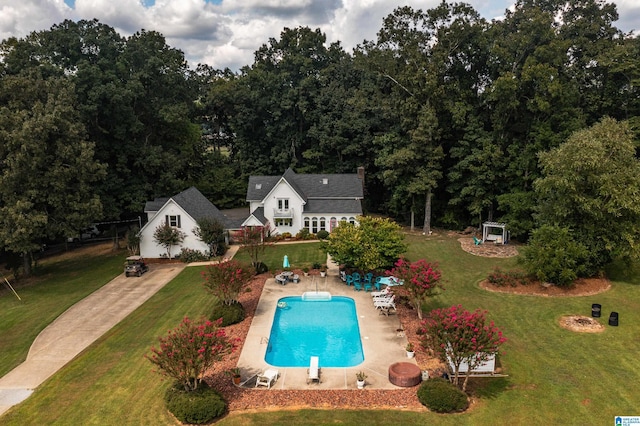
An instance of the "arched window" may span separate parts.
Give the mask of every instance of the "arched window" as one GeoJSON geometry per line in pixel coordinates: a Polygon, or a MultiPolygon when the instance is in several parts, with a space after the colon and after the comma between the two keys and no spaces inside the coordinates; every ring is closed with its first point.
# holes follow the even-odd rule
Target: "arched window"
{"type": "Polygon", "coordinates": [[[305,217],[304,220],[304,228],[305,228],[310,231],[310,219],[307,217],[305,217]]]}
{"type": "Polygon", "coordinates": [[[330,232],[332,232],[337,226],[337,219],[334,217],[333,216],[330,220],[330,232]]]}
{"type": "Polygon", "coordinates": [[[355,219],[354,217],[350,217],[349,219],[349,223],[354,224],[355,224],[355,219]]]}
{"type": "Polygon", "coordinates": [[[320,223],[319,228],[321,230],[326,230],[326,219],[325,217],[321,217],[320,219],[320,223]]]}
{"type": "Polygon", "coordinates": [[[317,217],[313,217],[312,220],[312,227],[311,232],[312,234],[316,234],[318,231],[318,219],[317,217]]]}

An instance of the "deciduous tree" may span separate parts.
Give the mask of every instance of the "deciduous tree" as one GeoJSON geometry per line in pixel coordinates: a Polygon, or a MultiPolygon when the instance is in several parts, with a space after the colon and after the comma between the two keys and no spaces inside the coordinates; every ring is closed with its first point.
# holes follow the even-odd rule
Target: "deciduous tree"
{"type": "Polygon", "coordinates": [[[404,281],[400,291],[407,292],[411,304],[416,311],[419,319],[423,319],[422,308],[422,304],[430,297],[434,295],[438,288],[441,288],[441,272],[438,268],[437,264],[431,263],[423,259],[411,263],[401,257],[395,264],[388,274],[404,281]]]}
{"type": "Polygon", "coordinates": [[[437,309],[430,312],[429,316],[421,322],[420,333],[422,337],[421,343],[424,348],[430,350],[448,366],[452,365],[453,381],[458,386],[459,380],[460,367],[463,362],[469,366],[462,388],[465,392],[470,373],[499,352],[499,348],[506,340],[500,330],[494,325],[493,321],[487,322],[485,316],[487,311],[477,310],[472,313],[464,309],[460,304],[446,309],[437,309]]]}
{"type": "Polygon", "coordinates": [[[174,379],[183,386],[186,391],[194,391],[202,381],[204,373],[235,348],[234,342],[227,336],[224,329],[219,328],[220,320],[213,322],[207,320],[194,323],[186,316],[179,327],[169,331],[166,337],[159,337],[159,348],[151,347],[151,355],[144,355],[148,360],[160,369],[160,373],[174,379]]]}
{"type": "Polygon", "coordinates": [[[255,274],[255,268],[249,267],[233,259],[228,261],[222,262],[208,266],[202,273],[205,288],[210,292],[224,304],[231,305],[238,297],[243,288],[251,279],[255,274]]]}
{"type": "Polygon", "coordinates": [[[168,223],[164,222],[155,229],[154,234],[154,241],[162,246],[166,249],[168,258],[171,259],[171,249],[174,245],[178,245],[185,239],[186,235],[184,232],[177,228],[173,227],[168,223]]]}

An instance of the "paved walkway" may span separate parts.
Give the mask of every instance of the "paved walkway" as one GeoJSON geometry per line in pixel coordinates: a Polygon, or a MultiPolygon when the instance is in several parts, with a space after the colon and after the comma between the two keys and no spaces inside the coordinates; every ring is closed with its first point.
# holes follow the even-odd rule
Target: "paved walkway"
{"type": "MultiPolygon", "coordinates": [[[[13,406],[28,398],[36,388],[100,337],[141,305],[182,271],[187,265],[180,263],[150,265],[150,271],[141,277],[127,278],[122,274],[84,299],[74,305],[62,314],[41,332],[34,341],[25,361],[0,379],[0,416],[13,406]]],[[[231,246],[224,257],[231,258],[237,251],[239,246],[231,246]]]]}

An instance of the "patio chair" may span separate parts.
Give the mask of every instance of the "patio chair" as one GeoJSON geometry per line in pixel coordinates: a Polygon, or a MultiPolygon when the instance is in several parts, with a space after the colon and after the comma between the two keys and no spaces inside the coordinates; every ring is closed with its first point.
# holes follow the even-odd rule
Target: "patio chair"
{"type": "Polygon", "coordinates": [[[374,298],[388,295],[392,292],[391,291],[389,287],[386,287],[386,288],[380,291],[372,292],[371,295],[374,298]]]}
{"type": "Polygon", "coordinates": [[[374,307],[377,309],[387,309],[387,310],[391,308],[396,309],[395,302],[395,294],[388,299],[389,300],[384,300],[374,301],[374,307]]]}
{"type": "Polygon", "coordinates": [[[363,289],[362,283],[359,280],[357,281],[354,280],[353,286],[354,284],[354,290],[359,291],[363,289]]]}
{"type": "Polygon", "coordinates": [[[310,356],[310,366],[308,370],[307,384],[315,382],[320,384],[320,377],[319,358],[316,356],[310,356]]]}
{"type": "Polygon", "coordinates": [[[269,368],[262,373],[257,375],[256,383],[255,387],[261,386],[265,386],[270,389],[272,382],[276,381],[278,377],[278,370],[276,369],[269,368]]]}
{"type": "Polygon", "coordinates": [[[352,275],[346,275],[346,282],[347,286],[349,286],[353,285],[354,280],[352,275]]]}
{"type": "Polygon", "coordinates": [[[473,236],[474,244],[476,245],[480,245],[482,244],[482,240],[478,239],[477,237],[473,236]]]}
{"type": "Polygon", "coordinates": [[[381,287],[383,283],[382,282],[382,276],[379,276],[375,278],[374,283],[374,287],[375,287],[377,291],[381,291],[381,287]]]}

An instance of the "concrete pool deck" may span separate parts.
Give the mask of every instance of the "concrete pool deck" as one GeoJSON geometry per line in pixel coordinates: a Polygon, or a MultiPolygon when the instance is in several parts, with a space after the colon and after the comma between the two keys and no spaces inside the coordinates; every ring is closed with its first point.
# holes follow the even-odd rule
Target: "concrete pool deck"
{"type": "Polygon", "coordinates": [[[356,389],[356,372],[364,371],[367,376],[366,387],[372,389],[403,389],[388,382],[388,366],[397,362],[408,362],[416,364],[416,360],[407,358],[405,348],[407,341],[398,317],[394,312],[388,316],[381,314],[373,305],[371,293],[362,291],[356,291],[339,280],[337,267],[330,267],[327,277],[312,276],[300,277],[300,282],[280,286],[272,277],[266,281],[253,318],[238,360],[244,386],[254,386],[256,375],[269,367],[278,369],[279,377],[271,389],[299,389],[303,390],[324,389],[356,389]],[[355,302],[364,354],[364,362],[354,367],[322,368],[322,359],[320,359],[321,375],[321,383],[307,383],[307,367],[273,367],[264,360],[278,300],[283,297],[292,296],[300,296],[305,292],[317,291],[327,291],[336,296],[346,296],[352,298],[355,302]]]}

